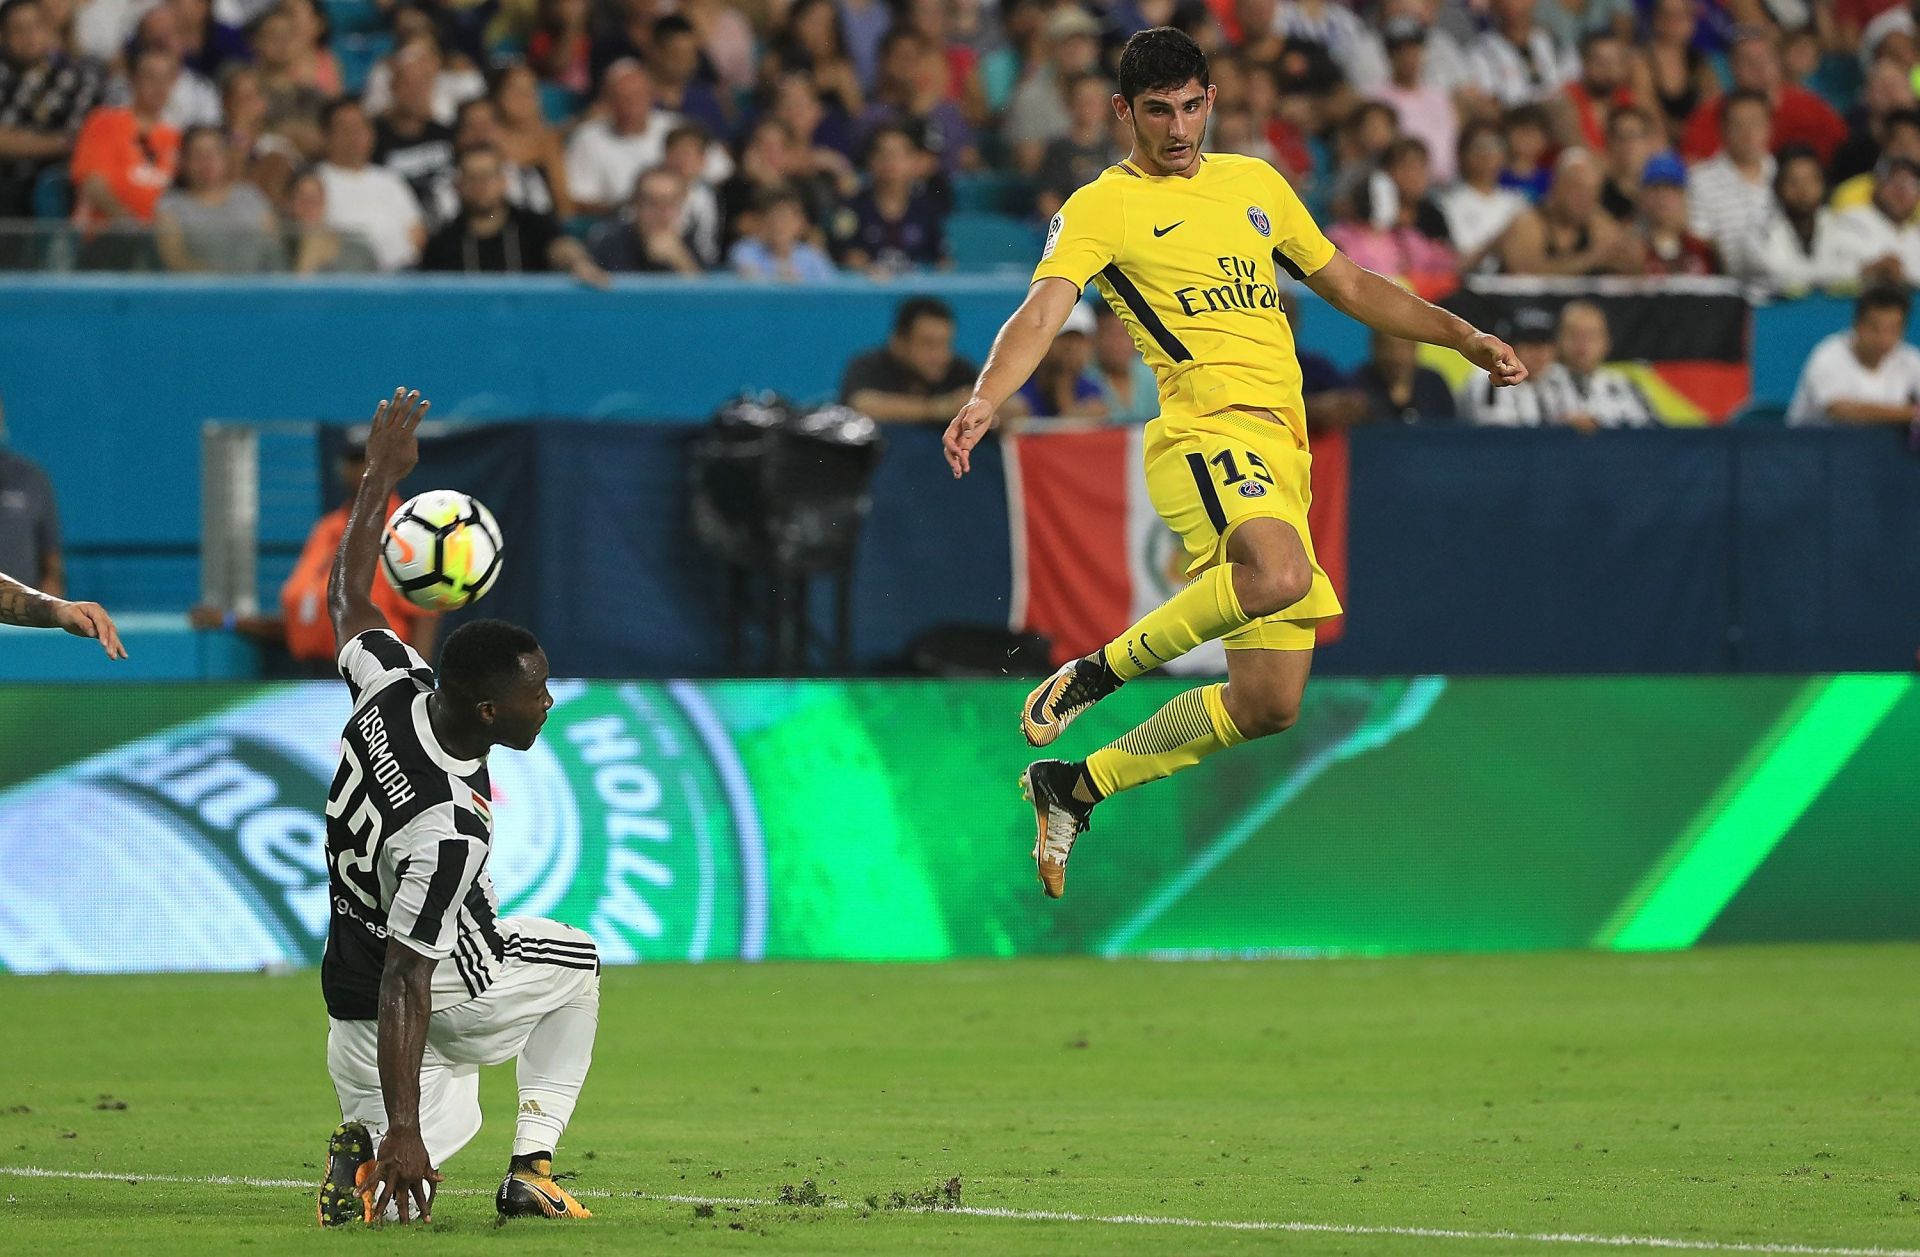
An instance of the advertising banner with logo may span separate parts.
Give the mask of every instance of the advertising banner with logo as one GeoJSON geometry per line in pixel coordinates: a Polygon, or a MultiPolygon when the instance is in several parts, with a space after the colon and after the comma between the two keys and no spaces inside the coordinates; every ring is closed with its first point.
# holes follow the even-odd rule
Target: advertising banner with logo
{"type": "MultiPolygon", "coordinates": [[[[1920,694],[1905,675],[1799,678],[1321,681],[1297,728],[1105,804],[1076,852],[1064,901],[1043,900],[1030,865],[1031,817],[1014,784],[1027,753],[1014,727],[1024,684],[945,682],[556,682],[553,716],[533,751],[493,753],[494,877],[507,911],[547,915],[590,930],[610,963],[780,959],[916,960],[1058,952],[1182,956],[1568,948],[1676,948],[1703,942],[1920,936],[1920,845],[1911,841],[1920,694]]],[[[342,685],[315,682],[268,686],[0,688],[0,969],[16,972],[242,970],[316,962],[328,917],[322,807],[348,702],[342,685]]],[[[1088,748],[1123,732],[1178,690],[1181,681],[1137,681],[1084,717],[1068,744],[1088,748]]]]}

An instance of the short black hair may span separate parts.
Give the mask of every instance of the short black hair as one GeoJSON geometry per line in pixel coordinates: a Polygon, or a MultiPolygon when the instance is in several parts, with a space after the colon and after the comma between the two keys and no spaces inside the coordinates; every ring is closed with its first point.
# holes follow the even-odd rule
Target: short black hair
{"type": "Polygon", "coordinates": [[[907,336],[922,318],[933,318],[951,324],[955,323],[955,316],[950,306],[939,298],[925,295],[917,295],[904,300],[896,310],[892,331],[895,336],[907,336]]]}
{"type": "Polygon", "coordinates": [[[1889,137],[1894,129],[1903,127],[1920,129],[1920,109],[1908,108],[1891,112],[1885,119],[1883,125],[1884,131],[1889,137]]]}
{"type": "Polygon", "coordinates": [[[335,120],[340,113],[348,109],[356,109],[365,113],[365,106],[359,97],[351,95],[343,95],[323,104],[320,111],[320,125],[323,134],[331,130],[335,120]]]}
{"type": "Polygon", "coordinates": [[[1599,28],[1588,32],[1580,37],[1578,44],[1578,53],[1583,59],[1593,47],[1602,42],[1625,43],[1618,32],[1609,28],[1599,28]]]}
{"type": "Polygon", "coordinates": [[[1892,309],[1899,311],[1904,322],[1910,315],[1912,298],[1910,292],[1905,286],[1881,282],[1869,285],[1860,292],[1855,304],[1854,323],[1859,323],[1869,314],[1877,310],[1892,309]]]}
{"type": "Polygon", "coordinates": [[[1810,145],[1796,143],[1785,146],[1775,154],[1776,164],[1776,172],[1773,183],[1776,193],[1792,166],[1803,161],[1810,161],[1820,170],[1824,184],[1825,178],[1825,166],[1817,152],[1810,145]]]}
{"type": "Polygon", "coordinates": [[[882,140],[890,136],[904,140],[916,154],[925,151],[918,136],[910,128],[898,123],[883,123],[875,128],[869,135],[862,150],[862,163],[870,163],[882,140]]]}
{"type": "Polygon", "coordinates": [[[1128,39],[1118,59],[1117,74],[1120,92],[1130,105],[1143,93],[1156,90],[1176,90],[1197,79],[1203,88],[1211,83],[1207,56],[1195,40],[1183,32],[1171,27],[1156,27],[1137,32],[1128,39]]]}
{"type": "Polygon", "coordinates": [[[481,700],[492,698],[521,675],[523,657],[539,653],[541,648],[535,635],[525,628],[497,619],[483,618],[463,624],[449,636],[441,648],[438,675],[442,688],[465,697],[481,700]]]}
{"type": "Polygon", "coordinates": [[[1725,95],[1721,109],[1721,118],[1725,118],[1734,106],[1743,102],[1757,104],[1766,111],[1771,120],[1773,109],[1772,104],[1763,93],[1747,89],[1737,89],[1725,95]]]}
{"type": "Polygon", "coordinates": [[[680,13],[669,13],[655,20],[651,29],[652,38],[657,42],[662,41],[669,37],[683,34],[692,35],[696,33],[690,21],[680,13]]]}

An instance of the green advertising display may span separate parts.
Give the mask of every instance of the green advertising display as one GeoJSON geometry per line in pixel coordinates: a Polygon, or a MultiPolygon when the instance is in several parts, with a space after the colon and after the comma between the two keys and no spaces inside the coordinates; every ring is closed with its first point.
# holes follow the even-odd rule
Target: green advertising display
{"type": "MultiPolygon", "coordinates": [[[[1908,676],[1846,677],[1328,680],[1316,682],[1297,728],[1104,804],[1076,852],[1064,901],[1042,898],[1029,860],[1033,823],[1015,781],[1029,755],[1015,724],[1026,682],[880,681],[556,682],[553,719],[531,753],[494,753],[495,879],[507,911],[553,916],[591,931],[609,962],[782,958],[916,960],[1054,952],[1188,956],[1573,948],[1664,949],[1728,940],[1919,937],[1920,696],[1908,676]]],[[[321,809],[348,706],[344,686],[319,682],[261,686],[0,688],[0,966],[22,972],[235,969],[316,962],[328,917],[321,809]]],[[[1138,681],[1082,718],[1063,745],[1088,749],[1124,732],[1179,689],[1180,682],[1138,681]]]]}

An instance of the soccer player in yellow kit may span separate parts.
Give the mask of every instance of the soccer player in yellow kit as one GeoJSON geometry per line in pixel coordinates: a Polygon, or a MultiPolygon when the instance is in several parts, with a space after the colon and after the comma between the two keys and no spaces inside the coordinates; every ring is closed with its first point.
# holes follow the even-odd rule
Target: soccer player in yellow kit
{"type": "Polygon", "coordinates": [[[1034,747],[1051,744],[1078,714],[1131,679],[1218,637],[1227,648],[1228,681],[1184,692],[1124,737],[1081,761],[1039,760],[1021,778],[1037,817],[1034,856],[1046,895],[1063,894],[1066,861],[1095,804],[1113,794],[1169,775],[1239,742],[1284,731],[1295,721],[1309,672],[1316,624],[1342,611],[1308,534],[1309,458],[1298,361],[1278,294],[1283,273],[1307,285],[1337,309],[1383,333],[1454,349],[1505,387],[1528,375],[1508,345],[1346,258],[1324,237],[1285,180],[1264,160],[1200,151],[1215,95],[1203,50],[1177,29],[1155,28],[1134,34],[1120,55],[1115,114],[1133,130],[1132,155],[1074,193],[1053,220],[1028,296],[1001,329],[973,392],[944,435],[946,457],[958,477],[1001,406],[1030,376],[1090,280],[1098,287],[1158,376],[1160,415],[1145,430],[1145,464],[1150,499],[1184,544],[1191,583],[1100,651],[1066,664],[1031,693],[1021,714],[1021,729],[1034,747]]]}

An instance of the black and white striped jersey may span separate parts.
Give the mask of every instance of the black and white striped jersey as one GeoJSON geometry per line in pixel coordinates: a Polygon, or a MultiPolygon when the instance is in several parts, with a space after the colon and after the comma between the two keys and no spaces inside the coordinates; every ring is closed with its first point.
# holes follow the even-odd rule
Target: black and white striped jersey
{"type": "Polygon", "coordinates": [[[338,665],[355,704],[341,738],[341,753],[326,807],[331,918],[320,978],[329,1016],[342,1020],[374,1020],[389,936],[438,961],[431,986],[435,1011],[481,996],[519,943],[510,926],[502,924],[487,864],[492,835],[491,790],[485,759],[459,760],[443,749],[431,726],[426,708],[436,677],[423,659],[388,630],[368,630],[346,643],[338,665]]]}

